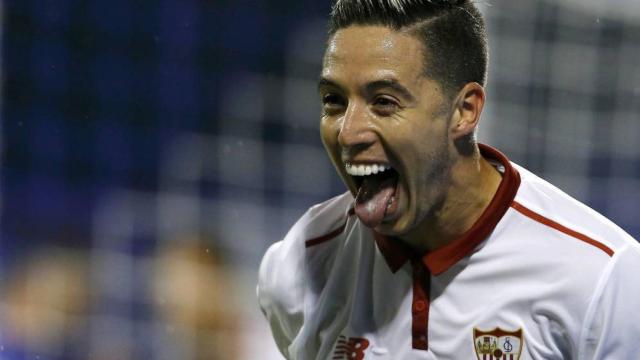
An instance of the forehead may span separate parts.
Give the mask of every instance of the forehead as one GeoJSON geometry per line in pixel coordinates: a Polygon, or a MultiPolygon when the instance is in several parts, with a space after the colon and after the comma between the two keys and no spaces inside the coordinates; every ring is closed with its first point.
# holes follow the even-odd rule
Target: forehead
{"type": "Polygon", "coordinates": [[[382,26],[352,26],[339,30],[329,39],[323,63],[323,76],[368,76],[374,73],[388,73],[400,77],[413,77],[423,73],[423,47],[419,40],[411,35],[382,26]]]}

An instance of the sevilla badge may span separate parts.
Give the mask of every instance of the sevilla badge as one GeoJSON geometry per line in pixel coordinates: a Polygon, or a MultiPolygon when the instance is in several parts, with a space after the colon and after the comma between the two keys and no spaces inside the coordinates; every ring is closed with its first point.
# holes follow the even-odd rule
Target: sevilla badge
{"type": "Polygon", "coordinates": [[[521,328],[515,331],[507,331],[498,327],[489,331],[485,331],[474,328],[473,334],[474,346],[478,360],[519,360],[524,345],[523,332],[521,328]]]}

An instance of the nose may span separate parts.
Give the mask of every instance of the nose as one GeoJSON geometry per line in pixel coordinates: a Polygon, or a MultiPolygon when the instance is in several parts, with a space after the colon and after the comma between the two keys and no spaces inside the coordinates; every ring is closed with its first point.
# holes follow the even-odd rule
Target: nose
{"type": "Polygon", "coordinates": [[[344,115],[338,137],[338,142],[343,149],[348,149],[365,148],[372,144],[376,141],[376,135],[371,126],[370,120],[368,119],[365,106],[352,102],[351,101],[344,115]]]}

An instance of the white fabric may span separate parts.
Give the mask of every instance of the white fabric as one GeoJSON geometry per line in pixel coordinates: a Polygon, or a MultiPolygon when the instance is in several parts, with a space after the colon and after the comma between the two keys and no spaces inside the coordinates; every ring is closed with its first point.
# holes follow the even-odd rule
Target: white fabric
{"type": "MultiPolygon", "coordinates": [[[[355,216],[347,215],[354,199],[347,193],[313,207],[298,221],[283,240],[270,247],[261,264],[257,291],[260,305],[269,322],[278,347],[287,359],[346,359],[350,356],[339,352],[341,339],[364,338],[370,343],[363,353],[365,359],[476,359],[474,327],[485,332],[497,328],[507,331],[523,330],[521,359],[596,359],[627,360],[640,358],[640,256],[640,244],[608,220],[521,167],[514,165],[522,178],[515,201],[534,212],[563,226],[593,239],[614,251],[613,257],[595,246],[531,218],[511,207],[502,218],[489,237],[464,259],[440,275],[431,277],[428,351],[412,349],[412,271],[408,263],[394,275],[378,249],[371,233],[355,216]],[[343,232],[334,238],[306,248],[305,241],[330,233],[347,223],[343,232]]],[[[509,338],[509,348],[518,342],[516,338],[509,338]]]]}

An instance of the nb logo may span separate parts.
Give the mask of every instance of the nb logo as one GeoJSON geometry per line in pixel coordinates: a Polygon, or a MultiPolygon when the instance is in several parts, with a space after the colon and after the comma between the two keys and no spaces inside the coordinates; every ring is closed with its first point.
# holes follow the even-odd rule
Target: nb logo
{"type": "Polygon", "coordinates": [[[353,337],[347,338],[341,335],[338,339],[333,355],[333,360],[347,360],[345,359],[363,360],[365,355],[365,350],[369,347],[370,343],[367,339],[363,338],[359,338],[353,337]]]}

